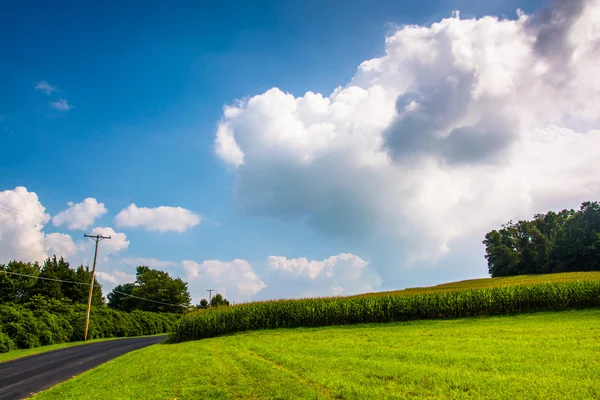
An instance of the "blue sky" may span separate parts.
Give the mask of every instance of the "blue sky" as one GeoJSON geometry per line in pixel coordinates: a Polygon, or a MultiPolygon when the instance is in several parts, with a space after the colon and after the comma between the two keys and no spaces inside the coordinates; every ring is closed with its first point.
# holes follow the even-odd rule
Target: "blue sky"
{"type": "MultiPolygon", "coordinates": [[[[460,10],[462,19],[487,15],[515,19],[517,7],[529,14],[535,12],[545,2],[508,0],[491,2],[442,0],[415,3],[401,1],[251,2],[64,2],[59,6],[43,2],[16,2],[0,5],[0,88],[0,145],[3,150],[0,162],[0,191],[22,186],[35,193],[51,217],[67,208],[66,202],[92,197],[109,209],[89,226],[114,226],[113,217],[133,202],[139,207],[173,206],[185,208],[202,216],[202,223],[182,232],[155,232],[139,228],[115,229],[126,234],[130,244],[120,257],[144,257],[177,262],[184,260],[247,260],[259,276],[266,258],[273,255],[294,259],[322,260],[343,253],[352,253],[371,263],[376,270],[386,261],[377,261],[382,250],[368,241],[331,234],[298,216],[312,213],[308,209],[290,217],[264,211],[248,212],[247,202],[236,200],[236,180],[255,172],[249,163],[237,170],[215,153],[215,135],[223,114],[223,107],[265,92],[274,87],[299,98],[309,91],[329,96],[336,87],[349,85],[362,61],[382,56],[386,49],[385,39],[406,24],[428,26],[460,10]],[[49,103],[64,99],[69,109],[58,110],[49,103]],[[49,94],[35,87],[45,81],[54,88],[49,94]]],[[[377,288],[392,288],[486,275],[479,230],[472,241],[456,235],[452,240],[477,243],[477,250],[463,256],[454,254],[446,263],[469,259],[468,269],[442,268],[431,273],[381,274],[383,281],[377,288]]],[[[64,232],[79,240],[84,232],[48,224],[43,232],[64,232]]],[[[570,206],[580,199],[562,199],[539,203],[570,206]]],[[[277,296],[283,293],[262,291],[264,296],[277,296]]]]}

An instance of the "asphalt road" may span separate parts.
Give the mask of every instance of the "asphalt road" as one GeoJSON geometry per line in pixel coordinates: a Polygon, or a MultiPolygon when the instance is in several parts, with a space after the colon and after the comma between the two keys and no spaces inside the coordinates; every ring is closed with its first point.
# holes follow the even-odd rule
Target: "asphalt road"
{"type": "Polygon", "coordinates": [[[0,400],[22,399],[56,385],[81,373],[128,352],[164,341],[167,336],[155,336],[143,338],[127,338],[74,346],[67,348],[43,353],[0,363],[0,400]]]}

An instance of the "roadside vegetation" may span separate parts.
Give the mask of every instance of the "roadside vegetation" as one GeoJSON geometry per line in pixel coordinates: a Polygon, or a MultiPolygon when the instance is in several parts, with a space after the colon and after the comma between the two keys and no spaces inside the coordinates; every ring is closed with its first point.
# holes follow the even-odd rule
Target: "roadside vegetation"
{"type": "MultiPolygon", "coordinates": [[[[72,269],[64,259],[53,257],[46,260],[43,264],[12,261],[5,265],[0,264],[0,353],[18,349],[27,349],[83,340],[86,310],[91,272],[82,266],[72,269]]],[[[130,293],[119,293],[113,290],[109,296],[113,302],[106,306],[101,285],[96,285],[92,299],[88,339],[150,335],[169,332],[173,324],[187,308],[190,300],[187,284],[179,279],[170,278],[167,273],[142,266],[137,268],[136,282],[129,285],[130,293]],[[153,302],[157,294],[174,301],[178,300],[184,303],[153,302]],[[149,299],[138,295],[148,293],[149,299]]]]}
{"type": "Polygon", "coordinates": [[[600,309],[435,321],[417,321],[398,323],[261,331],[170,345],[156,345],[127,354],[36,396],[34,400],[59,399],[266,399],[270,398],[343,399],[418,398],[453,399],[600,399],[600,309]]]}

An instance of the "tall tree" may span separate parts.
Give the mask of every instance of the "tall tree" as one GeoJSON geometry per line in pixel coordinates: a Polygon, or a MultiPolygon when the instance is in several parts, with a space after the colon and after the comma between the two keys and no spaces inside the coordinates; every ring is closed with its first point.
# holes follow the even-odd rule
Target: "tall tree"
{"type": "Polygon", "coordinates": [[[7,265],[0,264],[0,271],[5,271],[0,273],[0,303],[7,303],[12,302],[21,303],[25,302],[33,295],[32,291],[38,281],[35,277],[40,274],[40,266],[37,262],[33,263],[26,263],[18,261],[10,261],[7,265]],[[20,276],[22,275],[28,275],[33,277],[20,276]]]}
{"type": "Polygon", "coordinates": [[[136,272],[136,282],[123,285],[119,288],[115,288],[109,296],[109,306],[129,311],[133,309],[138,309],[146,311],[161,312],[184,312],[189,306],[191,301],[191,297],[189,293],[187,283],[179,278],[171,278],[167,272],[153,269],[147,266],[138,266],[136,272]],[[125,297],[130,297],[116,292],[120,292],[136,296],[127,300],[125,297]]]}
{"type": "Polygon", "coordinates": [[[510,222],[502,226],[501,230],[493,230],[487,234],[483,242],[486,246],[486,259],[488,263],[488,270],[491,276],[500,276],[557,272],[600,270],[600,205],[596,202],[584,202],[579,211],[569,210],[563,210],[559,213],[551,212],[535,215],[533,221],[520,221],[516,223],[510,222]]]}

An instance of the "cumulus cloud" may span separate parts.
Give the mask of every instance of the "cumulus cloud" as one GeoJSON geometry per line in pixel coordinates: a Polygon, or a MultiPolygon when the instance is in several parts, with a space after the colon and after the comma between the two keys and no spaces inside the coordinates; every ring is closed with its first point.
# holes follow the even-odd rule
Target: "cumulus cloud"
{"type": "Polygon", "coordinates": [[[181,207],[175,207],[163,206],[152,208],[142,207],[138,208],[135,204],[132,204],[118,213],[114,220],[117,226],[124,227],[143,227],[149,231],[171,231],[182,232],[201,223],[201,217],[197,214],[191,211],[181,207]]]}
{"type": "Polygon", "coordinates": [[[125,251],[128,247],[130,243],[125,233],[121,233],[115,232],[113,228],[109,227],[96,227],[91,230],[91,235],[101,235],[106,237],[110,236],[112,239],[102,240],[102,246],[99,247],[99,254],[108,255],[118,253],[125,251]]]}
{"type": "Polygon", "coordinates": [[[44,242],[46,250],[51,254],[53,254],[67,258],[75,254],[79,251],[83,251],[84,247],[82,243],[75,243],[70,235],[66,234],[58,233],[51,233],[45,235],[44,242]]]}
{"type": "Polygon", "coordinates": [[[237,259],[232,261],[227,262],[216,260],[209,260],[199,263],[192,260],[185,260],[181,263],[184,273],[184,279],[188,281],[191,293],[196,303],[201,299],[206,297],[206,289],[214,289],[225,296],[241,300],[249,300],[267,286],[254,271],[252,267],[246,260],[237,259]]]}
{"type": "Polygon", "coordinates": [[[40,81],[40,82],[36,84],[35,89],[40,91],[48,95],[49,95],[53,92],[56,91],[56,87],[52,85],[45,81],[40,81]]]}
{"type": "MultiPolygon", "coordinates": [[[[452,243],[471,237],[482,238],[486,231],[509,219],[528,217],[551,207],[577,207],[579,202],[600,196],[600,130],[600,78],[596,72],[600,48],[600,0],[577,0],[570,2],[558,2],[534,15],[519,14],[513,21],[489,16],[477,19],[461,19],[459,13],[428,26],[405,26],[385,39],[385,55],[361,63],[353,80],[327,96],[310,92],[299,98],[275,88],[225,108],[215,139],[215,153],[237,171],[236,202],[247,214],[281,218],[297,218],[318,232],[363,246],[376,260],[384,279],[400,269],[434,262],[451,253],[452,243]]],[[[314,265],[304,265],[303,273],[314,273],[314,265]]]]}
{"type": "Polygon", "coordinates": [[[268,256],[267,261],[267,270],[269,274],[269,287],[279,286],[273,292],[274,297],[300,297],[317,296],[348,295],[373,291],[380,287],[382,282],[378,273],[370,267],[368,262],[355,255],[347,253],[329,257],[323,261],[309,260],[303,258],[289,259],[279,256],[268,256]]]}
{"type": "Polygon", "coordinates": [[[103,286],[103,292],[106,294],[115,286],[127,283],[135,282],[136,278],[136,275],[117,270],[110,270],[108,271],[98,271],[96,274],[97,278],[103,286]]]}
{"type": "Polygon", "coordinates": [[[60,212],[52,218],[53,226],[65,226],[69,229],[76,230],[84,230],[94,223],[97,218],[107,213],[108,211],[103,203],[99,203],[95,198],[86,198],[80,203],[75,204],[72,202],[67,203],[69,208],[60,212]]]}
{"type": "Polygon", "coordinates": [[[39,201],[37,194],[29,191],[24,187],[17,187],[13,189],[0,192],[0,243],[3,247],[0,252],[0,262],[6,262],[13,259],[40,261],[46,258],[45,235],[42,228],[50,219],[50,215],[45,212],[45,208],[39,201]]]}

